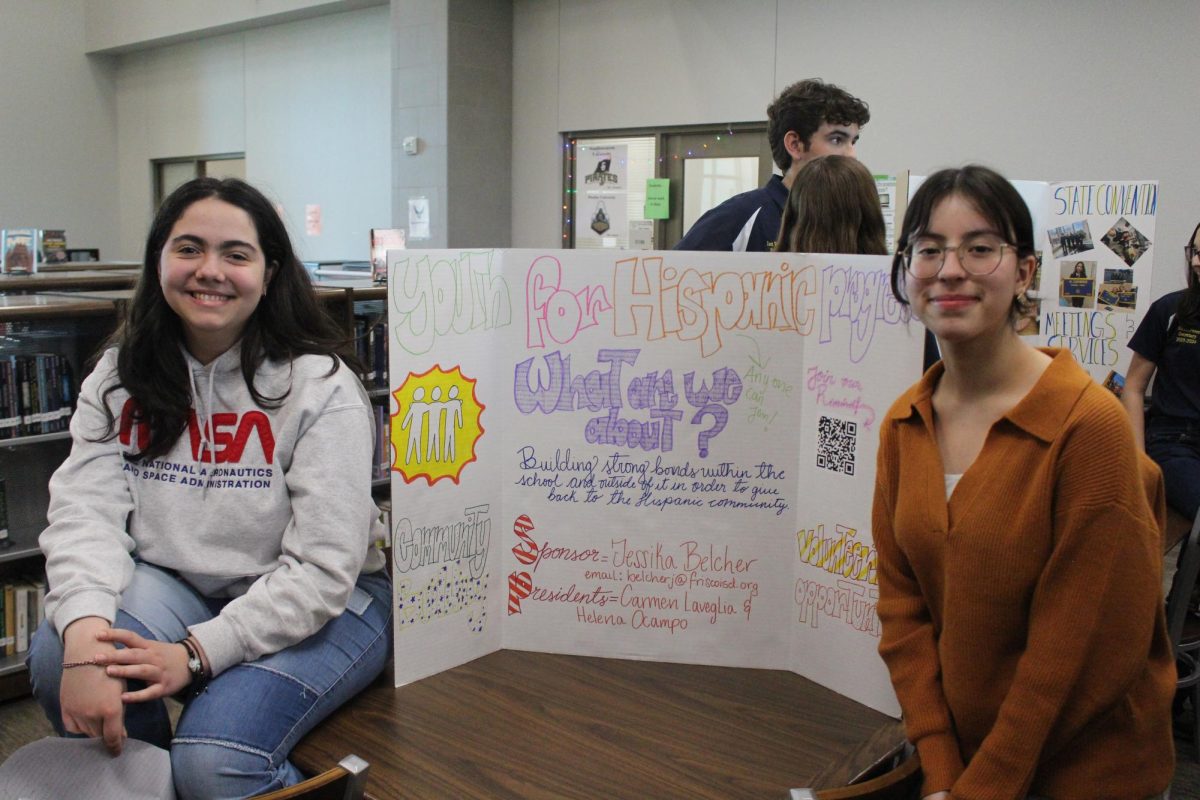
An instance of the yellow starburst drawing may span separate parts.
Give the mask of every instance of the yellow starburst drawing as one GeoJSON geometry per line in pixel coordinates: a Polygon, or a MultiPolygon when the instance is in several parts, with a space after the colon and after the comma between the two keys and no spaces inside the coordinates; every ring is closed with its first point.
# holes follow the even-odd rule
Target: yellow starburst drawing
{"type": "Polygon", "coordinates": [[[390,437],[394,458],[392,469],[400,473],[407,484],[424,477],[430,486],[442,478],[449,478],[457,484],[464,466],[476,459],[475,446],[484,431],[480,420],[485,407],[475,395],[476,380],[464,376],[458,366],[447,372],[436,365],[421,374],[409,374],[399,388],[392,392],[398,408],[391,421],[390,437]]]}

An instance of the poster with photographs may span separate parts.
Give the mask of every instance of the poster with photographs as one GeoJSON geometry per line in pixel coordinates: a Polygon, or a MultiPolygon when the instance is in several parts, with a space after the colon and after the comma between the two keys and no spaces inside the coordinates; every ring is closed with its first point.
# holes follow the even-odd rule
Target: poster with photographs
{"type": "Polygon", "coordinates": [[[581,146],[576,154],[577,188],[574,223],[576,248],[617,247],[628,234],[627,194],[628,190],[627,145],[600,147],[581,146]]]}
{"type": "Polygon", "coordinates": [[[1056,182],[1048,186],[1047,218],[1041,231],[1043,256],[1040,311],[1036,334],[1042,345],[1068,348],[1097,381],[1119,393],[1131,356],[1127,344],[1150,303],[1158,183],[1154,181],[1056,182]]]}

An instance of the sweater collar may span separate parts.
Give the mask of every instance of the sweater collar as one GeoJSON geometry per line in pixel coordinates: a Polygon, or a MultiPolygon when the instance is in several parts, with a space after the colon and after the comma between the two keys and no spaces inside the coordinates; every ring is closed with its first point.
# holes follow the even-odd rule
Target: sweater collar
{"type": "MultiPolygon", "coordinates": [[[[1046,442],[1052,441],[1061,429],[1069,413],[1092,378],[1075,360],[1069,350],[1060,348],[1037,348],[1042,352],[1050,356],[1052,361],[1034,386],[1021,401],[1002,417],[1028,433],[1046,442]]],[[[932,430],[933,416],[931,396],[944,370],[944,362],[938,361],[924,375],[921,380],[907,391],[887,414],[887,420],[903,420],[918,415],[932,430]]]]}

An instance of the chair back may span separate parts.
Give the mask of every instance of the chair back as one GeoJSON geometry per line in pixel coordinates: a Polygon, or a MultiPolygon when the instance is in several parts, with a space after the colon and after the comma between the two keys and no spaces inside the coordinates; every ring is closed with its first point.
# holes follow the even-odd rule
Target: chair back
{"type": "Polygon", "coordinates": [[[137,739],[126,739],[121,757],[112,758],[101,739],[48,737],[23,745],[0,766],[0,800],[55,800],[61,798],[88,798],[92,800],[175,800],[169,752],[137,739]]]}
{"type": "Polygon", "coordinates": [[[336,766],[299,784],[262,795],[257,796],[256,800],[364,800],[369,763],[354,755],[349,755],[336,766]]]}
{"type": "Polygon", "coordinates": [[[1173,647],[1178,652],[1188,612],[1188,605],[1200,571],[1200,515],[1196,516],[1190,527],[1190,531],[1183,543],[1181,557],[1166,600],[1166,610],[1168,633],[1173,647]]]}
{"type": "Polygon", "coordinates": [[[882,775],[863,782],[836,788],[818,790],[812,789],[791,789],[790,800],[919,800],[923,777],[920,766],[919,756],[914,753],[896,767],[882,775]]]}

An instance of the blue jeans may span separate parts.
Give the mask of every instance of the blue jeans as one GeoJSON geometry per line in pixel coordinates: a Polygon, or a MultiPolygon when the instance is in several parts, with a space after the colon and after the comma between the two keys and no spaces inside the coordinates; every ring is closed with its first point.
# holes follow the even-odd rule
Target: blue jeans
{"type": "MultiPolygon", "coordinates": [[[[360,576],[345,611],[307,639],[280,652],[234,666],[214,678],[202,693],[187,703],[172,739],[168,714],[162,700],[126,705],[125,724],[130,736],[170,750],[174,782],[180,799],[242,798],[292,785],[304,777],[286,758],[302,735],[378,677],[391,653],[391,586],[386,571],[360,576]]],[[[216,616],[228,599],[206,599],[169,571],[138,562],[131,584],[122,596],[115,625],[159,641],[177,641],[187,636],[187,627],[216,616]]],[[[64,735],[59,696],[64,646],[48,620],[35,633],[28,660],[34,695],[58,733],[64,735]]]]}
{"type": "Polygon", "coordinates": [[[1181,421],[1151,418],[1147,422],[1145,436],[1147,454],[1159,465],[1163,472],[1167,503],[1190,520],[1194,518],[1200,508],[1200,424],[1181,421]]]}

